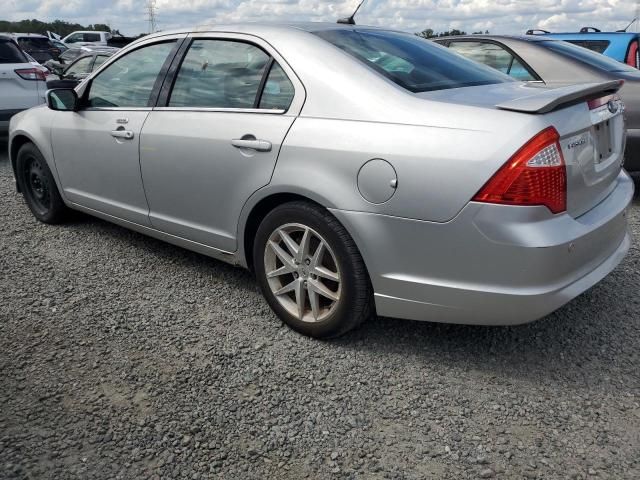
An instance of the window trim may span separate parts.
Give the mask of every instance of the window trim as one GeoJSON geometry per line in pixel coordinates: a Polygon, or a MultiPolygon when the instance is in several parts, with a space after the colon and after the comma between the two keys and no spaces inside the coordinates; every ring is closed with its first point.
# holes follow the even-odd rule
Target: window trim
{"type": "MultiPolygon", "coordinates": [[[[512,59],[517,59],[527,72],[532,76],[534,80],[528,80],[528,82],[544,82],[542,78],[535,72],[529,64],[522,59],[523,58],[507,45],[501,42],[492,39],[480,38],[463,38],[459,39],[447,39],[445,46],[450,49],[452,43],[487,43],[495,45],[502,48],[512,55],[512,59]]],[[[510,69],[511,67],[513,62],[510,62],[510,69]]],[[[519,80],[523,81],[527,82],[527,80],[519,80]]]]}
{"type": "Polygon", "coordinates": [[[173,61],[163,84],[161,93],[153,110],[164,111],[236,113],[283,115],[291,113],[295,105],[298,113],[304,102],[304,97],[299,107],[296,104],[299,90],[296,81],[299,82],[299,78],[294,74],[295,81],[290,73],[284,65],[289,66],[281,58],[277,58],[266,45],[261,45],[257,40],[263,40],[256,37],[248,38],[244,35],[212,32],[203,34],[190,34],[173,61]],[[193,107],[170,107],[169,103],[178,74],[191,46],[195,40],[201,40],[224,41],[248,44],[262,50],[269,58],[262,77],[254,103],[252,108],[193,107]],[[267,80],[273,66],[277,61],[294,88],[294,96],[287,110],[273,109],[258,109],[259,103],[262,97],[267,80]]]}
{"type": "Polygon", "coordinates": [[[169,68],[186,39],[186,36],[172,36],[167,38],[162,37],[152,39],[155,41],[146,42],[109,59],[102,64],[97,72],[90,72],[91,76],[84,89],[80,98],[80,111],[151,111],[156,104],[160,94],[160,90],[165,79],[169,68]],[[125,57],[143,48],[171,42],[175,42],[174,46],[167,56],[157,76],[151,91],[149,99],[146,107],[92,107],[88,106],[88,97],[91,91],[94,79],[100,75],[102,71],[120,59],[125,57]]]}

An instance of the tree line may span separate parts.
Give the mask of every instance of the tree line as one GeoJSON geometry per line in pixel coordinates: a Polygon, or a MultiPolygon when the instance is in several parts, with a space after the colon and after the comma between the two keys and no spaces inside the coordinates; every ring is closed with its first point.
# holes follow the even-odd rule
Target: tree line
{"type": "MultiPolygon", "coordinates": [[[[441,32],[437,33],[432,29],[429,28],[414,34],[418,36],[427,39],[442,37],[454,36],[463,35],[467,35],[467,32],[456,29],[453,29],[449,31],[441,32]]],[[[486,32],[478,31],[472,34],[489,34],[488,30],[484,31],[486,32]]]]}
{"type": "Polygon", "coordinates": [[[45,34],[48,30],[64,37],[75,31],[87,30],[104,31],[115,33],[119,32],[113,31],[108,25],[102,24],[95,24],[86,26],[76,23],[71,23],[60,20],[55,20],[52,22],[44,22],[34,19],[29,20],[23,20],[15,22],[0,20],[0,32],[29,33],[34,33],[45,34]]]}

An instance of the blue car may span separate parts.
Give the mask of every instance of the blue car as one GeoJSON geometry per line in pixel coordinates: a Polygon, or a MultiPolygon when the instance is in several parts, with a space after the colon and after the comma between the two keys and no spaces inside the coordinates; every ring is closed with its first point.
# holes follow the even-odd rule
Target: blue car
{"type": "Polygon", "coordinates": [[[603,32],[593,27],[585,27],[576,33],[553,33],[542,30],[531,30],[527,31],[527,35],[531,35],[542,36],[546,38],[566,41],[602,54],[640,70],[640,34],[636,33],[623,31],[613,32],[603,32]]]}

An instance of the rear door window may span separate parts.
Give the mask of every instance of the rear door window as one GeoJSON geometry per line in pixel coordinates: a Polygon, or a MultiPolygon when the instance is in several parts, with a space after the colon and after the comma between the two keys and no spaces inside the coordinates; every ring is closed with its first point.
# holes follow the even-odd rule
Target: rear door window
{"type": "Polygon", "coordinates": [[[169,101],[169,107],[250,109],[255,108],[263,77],[271,57],[255,45],[237,41],[202,39],[193,42],[178,72],[169,101]]]}
{"type": "Polygon", "coordinates": [[[502,72],[518,80],[525,81],[531,81],[535,79],[522,63],[517,58],[504,48],[497,44],[490,42],[460,41],[451,41],[449,46],[452,50],[470,59],[484,64],[502,72]]]}
{"type": "Polygon", "coordinates": [[[24,55],[20,50],[18,46],[12,41],[7,39],[0,39],[0,64],[27,63],[27,60],[24,55]]]}
{"type": "Polygon", "coordinates": [[[279,64],[273,63],[272,67],[266,80],[258,108],[264,109],[287,110],[291,104],[295,93],[293,85],[279,64]]]}
{"type": "Polygon", "coordinates": [[[332,44],[398,85],[412,92],[421,92],[500,83],[512,81],[509,77],[481,64],[465,60],[432,42],[420,38],[414,35],[388,31],[370,30],[364,28],[360,30],[326,30],[315,32],[315,34],[332,44]]]}
{"type": "Polygon", "coordinates": [[[86,42],[99,42],[101,41],[101,37],[99,33],[87,33],[83,34],[83,41],[86,42]]]}

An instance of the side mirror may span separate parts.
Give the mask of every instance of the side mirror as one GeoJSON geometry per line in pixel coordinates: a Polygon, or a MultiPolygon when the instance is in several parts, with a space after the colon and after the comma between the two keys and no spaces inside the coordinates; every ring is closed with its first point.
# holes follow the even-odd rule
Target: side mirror
{"type": "Polygon", "coordinates": [[[47,104],[50,109],[56,111],[76,111],[79,103],[77,93],[72,89],[64,88],[66,89],[57,89],[49,90],[46,94],[47,104]]]}

